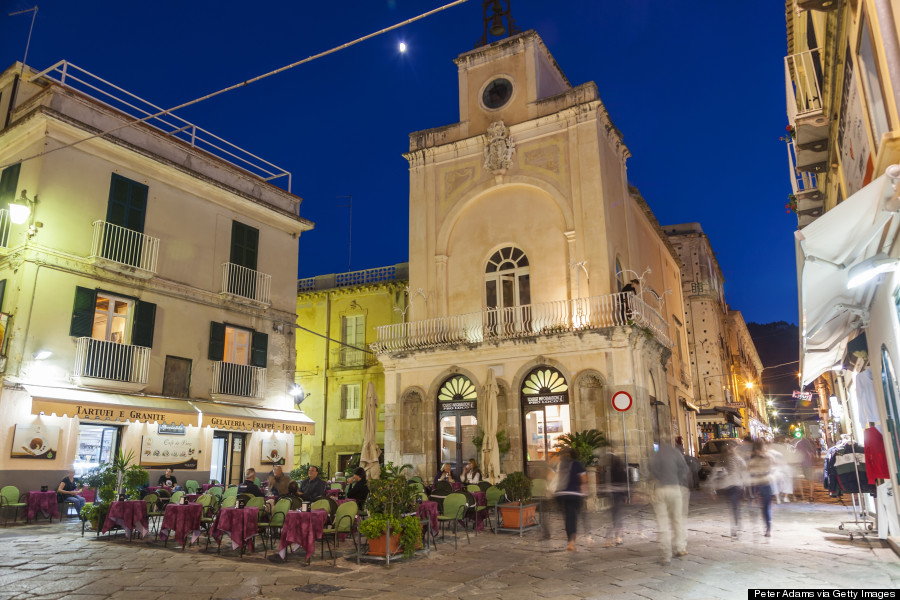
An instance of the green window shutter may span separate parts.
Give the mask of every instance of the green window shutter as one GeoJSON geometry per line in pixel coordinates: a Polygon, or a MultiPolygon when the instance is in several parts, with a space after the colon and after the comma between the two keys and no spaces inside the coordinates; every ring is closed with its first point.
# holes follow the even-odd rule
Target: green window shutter
{"type": "Polygon", "coordinates": [[[17,187],[21,163],[12,165],[3,170],[0,176],[0,208],[6,208],[10,202],[14,200],[17,187]]]}
{"type": "Polygon", "coordinates": [[[225,324],[211,321],[210,335],[209,340],[208,359],[214,361],[223,361],[225,352],[225,324]]]}
{"type": "Polygon", "coordinates": [[[267,350],[268,338],[267,334],[254,331],[252,333],[252,347],[250,361],[252,366],[265,368],[267,365],[267,350]]]}
{"type": "Polygon", "coordinates": [[[136,302],[133,322],[132,337],[132,345],[147,347],[152,347],[155,323],[156,308],[156,304],[142,301],[136,302]]]}
{"type": "Polygon", "coordinates": [[[96,304],[96,290],[80,287],[76,287],[75,296],[69,335],[75,337],[91,337],[93,327],[94,315],[96,304]]]}

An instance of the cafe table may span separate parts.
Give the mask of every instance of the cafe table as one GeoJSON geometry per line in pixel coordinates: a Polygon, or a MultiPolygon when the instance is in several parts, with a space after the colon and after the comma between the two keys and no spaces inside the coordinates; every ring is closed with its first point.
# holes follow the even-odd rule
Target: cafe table
{"type": "Polygon", "coordinates": [[[26,497],[26,518],[29,522],[36,519],[38,512],[52,521],[53,518],[60,518],[56,491],[29,491],[26,497]]]}
{"type": "Polygon", "coordinates": [[[258,507],[246,507],[244,508],[226,508],[220,509],[213,524],[210,535],[221,545],[221,538],[223,533],[227,533],[231,539],[232,549],[241,549],[241,555],[249,544],[250,552],[254,551],[253,539],[258,533],[258,507]]]}
{"type": "Polygon", "coordinates": [[[131,500],[127,501],[115,501],[111,503],[103,525],[99,533],[106,533],[115,526],[117,526],[123,529],[127,538],[131,539],[133,532],[137,531],[142,536],[148,532],[149,526],[149,521],[147,513],[147,503],[143,500],[131,500]]]}
{"type": "Polygon", "coordinates": [[[340,489],[327,489],[326,492],[326,497],[330,497],[336,500],[340,499],[341,491],[340,489]]]}
{"type": "MultiPolygon", "coordinates": [[[[476,507],[483,507],[487,506],[486,492],[481,491],[477,492],[471,492],[476,502],[476,507]]],[[[484,527],[484,520],[487,515],[487,511],[485,510],[475,512],[476,518],[476,531],[483,531],[484,527]]]]}
{"type": "Polygon", "coordinates": [[[279,548],[279,556],[284,560],[289,546],[293,553],[299,546],[305,550],[307,564],[309,562],[315,549],[315,542],[322,538],[323,531],[328,515],[327,510],[317,509],[310,511],[290,511],[286,513],[284,523],[282,527],[279,548]]]}
{"type": "Polygon", "coordinates": [[[160,538],[166,542],[174,531],[175,542],[185,548],[187,535],[191,534],[190,543],[196,543],[201,533],[201,519],[203,507],[200,503],[189,503],[187,504],[170,504],[166,506],[159,534],[160,538]]]}
{"type": "Polygon", "coordinates": [[[419,519],[423,521],[428,520],[430,523],[430,527],[432,535],[436,535],[439,528],[438,515],[439,517],[439,509],[437,501],[423,501],[417,505],[416,512],[419,519]]]}

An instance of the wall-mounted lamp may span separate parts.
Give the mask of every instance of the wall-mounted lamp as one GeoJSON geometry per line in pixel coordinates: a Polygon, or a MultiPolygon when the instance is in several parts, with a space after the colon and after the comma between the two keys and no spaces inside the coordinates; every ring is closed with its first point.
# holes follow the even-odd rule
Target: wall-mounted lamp
{"type": "Polygon", "coordinates": [[[33,199],[29,199],[26,194],[26,190],[23,189],[19,198],[17,198],[15,202],[9,202],[9,209],[10,221],[15,224],[22,224],[27,221],[31,213],[32,207],[37,201],[37,194],[33,199]]]}
{"type": "Polygon", "coordinates": [[[299,384],[294,383],[290,387],[288,391],[289,395],[293,397],[295,407],[299,410],[303,401],[312,394],[308,392],[305,392],[299,384]]]}
{"type": "Polygon", "coordinates": [[[849,271],[849,278],[847,284],[847,289],[852,289],[861,285],[881,274],[895,271],[900,269],[900,259],[891,257],[884,253],[880,253],[852,267],[849,271]]]}
{"type": "Polygon", "coordinates": [[[33,354],[33,359],[39,361],[44,360],[48,358],[52,355],[52,351],[41,349],[33,354]]]}

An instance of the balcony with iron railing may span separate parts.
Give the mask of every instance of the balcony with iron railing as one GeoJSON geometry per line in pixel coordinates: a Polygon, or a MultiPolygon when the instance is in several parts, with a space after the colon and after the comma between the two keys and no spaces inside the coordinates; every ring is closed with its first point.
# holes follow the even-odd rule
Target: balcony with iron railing
{"type": "Polygon", "coordinates": [[[828,147],[829,119],[825,110],[824,99],[823,52],[819,49],[812,49],[785,57],[785,81],[788,119],[793,129],[796,159],[795,167],[802,171],[820,172],[825,169],[828,147]]]}
{"type": "Polygon", "coordinates": [[[99,220],[93,223],[93,235],[91,253],[90,257],[94,263],[106,269],[131,275],[142,278],[152,278],[157,272],[157,266],[159,246],[159,239],[133,230],[99,220]]]}
{"type": "Polygon", "coordinates": [[[798,223],[801,228],[814,220],[824,212],[824,193],[818,188],[820,180],[818,173],[797,168],[797,157],[795,151],[795,144],[793,142],[786,144],[787,148],[793,196],[796,201],[796,212],[798,216],[798,223]]]}
{"type": "Polygon", "coordinates": [[[229,262],[222,265],[222,282],[221,295],[235,302],[266,307],[270,305],[271,274],[270,275],[229,262]]]}
{"type": "Polygon", "coordinates": [[[125,344],[86,337],[77,338],[75,364],[73,373],[76,383],[83,386],[127,392],[135,392],[143,390],[147,385],[149,370],[150,348],[125,344]]]}
{"type": "Polygon", "coordinates": [[[377,327],[377,338],[372,347],[377,353],[390,353],[501,340],[543,336],[571,332],[597,330],[620,326],[638,326],[646,328],[659,342],[668,347],[672,346],[667,322],[639,297],[628,292],[607,295],[511,307],[486,309],[476,312],[377,327]]]}
{"type": "Polygon", "coordinates": [[[331,354],[331,367],[337,369],[364,369],[378,364],[377,358],[369,351],[355,348],[343,347],[332,349],[331,354]]]}
{"type": "Polygon", "coordinates": [[[266,386],[266,368],[219,361],[215,361],[213,365],[211,395],[216,396],[232,396],[260,400],[264,398],[266,386]]]}

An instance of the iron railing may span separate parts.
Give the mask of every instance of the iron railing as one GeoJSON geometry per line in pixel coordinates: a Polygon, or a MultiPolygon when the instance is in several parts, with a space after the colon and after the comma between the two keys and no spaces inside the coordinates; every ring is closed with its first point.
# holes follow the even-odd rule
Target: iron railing
{"type": "Polygon", "coordinates": [[[371,346],[375,351],[381,353],[445,346],[462,343],[480,343],[486,341],[530,337],[575,331],[594,330],[617,326],[634,325],[646,327],[666,346],[671,347],[668,324],[658,313],[639,298],[630,293],[619,293],[607,295],[512,307],[487,309],[476,312],[377,327],[376,342],[371,346]]]}
{"type": "Polygon", "coordinates": [[[222,293],[238,298],[248,299],[261,304],[270,305],[271,274],[270,275],[229,262],[222,265],[222,293]]]}
{"type": "Polygon", "coordinates": [[[144,123],[171,137],[179,139],[265,181],[286,178],[286,191],[291,192],[291,173],[233,144],[214,134],[95,75],[65,60],[62,60],[32,77],[29,81],[33,82],[41,77],[45,77],[73,90],[89,96],[102,104],[136,119],[145,119],[144,123]]]}
{"type": "Polygon", "coordinates": [[[100,258],[153,273],[157,273],[157,267],[159,244],[159,239],[133,230],[99,220],[93,223],[93,236],[91,254],[91,258],[100,258]]]}
{"type": "Polygon", "coordinates": [[[785,57],[785,79],[787,98],[787,110],[790,123],[794,124],[797,118],[813,113],[822,111],[823,107],[821,50],[817,48],[785,57]]]}
{"type": "Polygon", "coordinates": [[[798,170],[795,143],[796,142],[792,141],[786,144],[788,154],[789,164],[789,168],[791,176],[792,190],[794,194],[799,194],[806,192],[817,190],[817,176],[815,172],[798,170]]]}
{"type": "Polygon", "coordinates": [[[84,377],[125,382],[139,384],[146,384],[148,380],[150,348],[125,344],[86,337],[77,339],[74,373],[75,377],[84,377]]]}
{"type": "Polygon", "coordinates": [[[213,363],[213,372],[211,394],[217,394],[255,398],[263,398],[266,386],[266,368],[218,361],[213,363]]]}
{"type": "Polygon", "coordinates": [[[332,349],[331,363],[334,368],[339,368],[350,369],[357,368],[361,369],[375,365],[378,361],[371,352],[359,349],[346,347],[332,349]]]}

